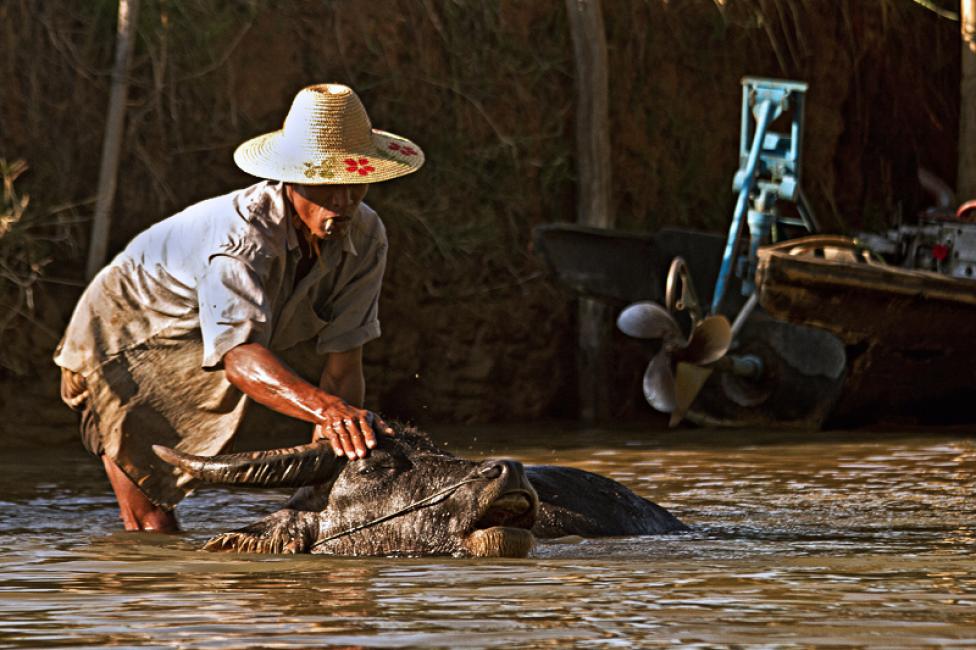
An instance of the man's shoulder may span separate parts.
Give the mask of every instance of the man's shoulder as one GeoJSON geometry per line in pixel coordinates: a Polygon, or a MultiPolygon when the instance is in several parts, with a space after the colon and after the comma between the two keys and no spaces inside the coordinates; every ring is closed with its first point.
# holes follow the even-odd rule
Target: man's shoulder
{"type": "Polygon", "coordinates": [[[199,255],[208,259],[215,254],[224,254],[252,261],[284,254],[286,242],[286,211],[283,205],[283,193],[279,182],[261,181],[250,186],[200,201],[161,223],[164,229],[199,251],[199,255]]]}
{"type": "Polygon", "coordinates": [[[222,232],[216,235],[222,253],[249,259],[254,258],[274,258],[286,254],[288,225],[288,212],[284,204],[283,184],[273,181],[263,181],[231,193],[227,197],[230,201],[231,209],[221,209],[218,219],[226,220],[217,225],[222,232]]]}
{"type": "Polygon", "coordinates": [[[169,227],[178,226],[185,229],[210,228],[217,222],[223,222],[224,227],[233,227],[234,223],[265,222],[281,219],[281,198],[277,202],[279,209],[275,210],[275,196],[281,197],[280,188],[276,188],[266,180],[253,185],[197,201],[151,227],[169,227]]]}
{"type": "Polygon", "coordinates": [[[285,204],[284,184],[280,182],[267,180],[263,180],[252,185],[238,190],[227,195],[235,206],[240,215],[249,221],[258,221],[264,223],[282,223],[287,215],[285,204]]]}
{"type": "Polygon", "coordinates": [[[365,203],[360,203],[351,233],[356,248],[372,248],[387,245],[387,237],[384,223],[375,210],[365,203]]]}

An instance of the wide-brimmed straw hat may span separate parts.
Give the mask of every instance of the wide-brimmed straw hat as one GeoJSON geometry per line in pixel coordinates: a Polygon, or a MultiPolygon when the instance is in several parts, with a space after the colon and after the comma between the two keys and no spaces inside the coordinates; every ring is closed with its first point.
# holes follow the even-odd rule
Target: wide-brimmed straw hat
{"type": "Polygon", "coordinates": [[[369,118],[359,98],[349,87],[338,84],[321,84],[304,88],[296,96],[280,130],[253,138],[240,145],[234,153],[235,163],[244,171],[257,177],[307,185],[375,183],[406,175],[420,169],[425,159],[422,149],[408,139],[372,128],[369,118]]]}

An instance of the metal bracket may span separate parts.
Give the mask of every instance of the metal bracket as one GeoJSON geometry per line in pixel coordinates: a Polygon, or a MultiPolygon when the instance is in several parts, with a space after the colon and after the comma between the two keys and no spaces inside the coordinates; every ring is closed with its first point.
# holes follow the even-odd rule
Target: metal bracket
{"type": "Polygon", "coordinates": [[[755,288],[751,279],[755,269],[756,251],[761,244],[770,243],[780,216],[776,206],[777,200],[800,204],[801,223],[810,231],[815,227],[815,222],[803,199],[800,184],[801,171],[800,158],[802,143],[805,96],[808,87],[806,83],[747,77],[742,80],[743,92],[740,138],[740,168],[733,178],[733,189],[739,193],[727,237],[722,263],[713,294],[711,313],[719,313],[741,246],[745,224],[749,223],[749,248],[745,256],[746,262],[740,267],[744,273],[743,295],[751,295],[755,288]],[[791,115],[789,133],[769,131],[771,124],[784,113],[791,115]]]}

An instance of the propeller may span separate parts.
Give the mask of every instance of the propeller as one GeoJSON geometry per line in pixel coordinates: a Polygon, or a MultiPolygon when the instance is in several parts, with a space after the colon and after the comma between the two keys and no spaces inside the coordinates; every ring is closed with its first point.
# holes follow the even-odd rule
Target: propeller
{"type": "Polygon", "coordinates": [[[672,261],[667,277],[665,302],[667,308],[652,302],[644,301],[631,304],[618,316],[617,326],[624,333],[632,337],[644,339],[660,339],[662,343],[660,350],[650,361],[643,377],[643,393],[649,404],[657,410],[672,414],[669,426],[675,426],[681,421],[712,372],[711,365],[725,357],[734,337],[733,328],[723,315],[712,315],[703,317],[686,262],[679,256],[672,261]],[[689,311],[692,323],[691,334],[686,338],[672,311],[689,311]]]}
{"type": "Polygon", "coordinates": [[[702,368],[721,359],[727,352],[732,340],[731,327],[727,319],[720,315],[704,317],[693,324],[691,335],[685,338],[678,323],[670,312],[656,303],[644,301],[629,305],[618,317],[617,326],[623,333],[636,338],[662,340],[662,347],[649,363],[643,378],[643,393],[649,404],[657,410],[673,414],[672,426],[680,421],[711,372],[711,368],[702,368]]]}

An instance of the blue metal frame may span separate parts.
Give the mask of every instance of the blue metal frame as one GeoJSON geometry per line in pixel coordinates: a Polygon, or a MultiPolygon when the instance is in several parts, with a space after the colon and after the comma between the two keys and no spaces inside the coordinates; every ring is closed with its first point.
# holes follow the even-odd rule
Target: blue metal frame
{"type": "MultiPolygon", "coordinates": [[[[756,251],[760,245],[769,242],[773,226],[779,219],[775,204],[778,199],[796,203],[800,196],[800,155],[802,143],[805,95],[808,87],[806,83],[747,77],[742,80],[743,92],[740,138],[740,167],[735,176],[732,187],[738,194],[711,306],[711,314],[719,313],[738,253],[744,225],[748,222],[750,243],[748,253],[738,271],[743,276],[743,295],[751,295],[754,290],[753,277],[755,270],[756,251]],[[779,117],[788,111],[791,117],[790,133],[771,132],[768,127],[779,117]]],[[[802,225],[813,231],[812,221],[803,215],[802,225]]]]}

